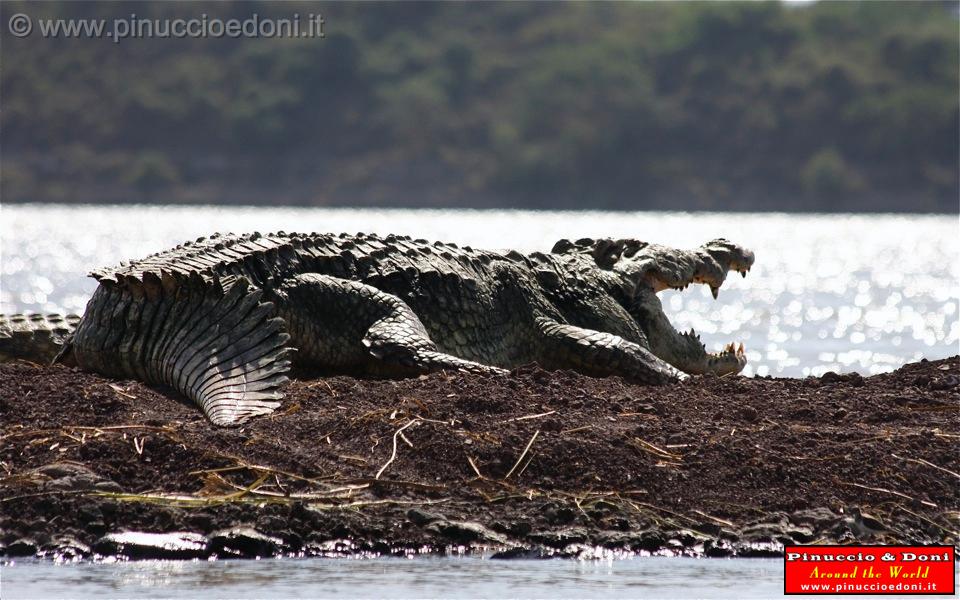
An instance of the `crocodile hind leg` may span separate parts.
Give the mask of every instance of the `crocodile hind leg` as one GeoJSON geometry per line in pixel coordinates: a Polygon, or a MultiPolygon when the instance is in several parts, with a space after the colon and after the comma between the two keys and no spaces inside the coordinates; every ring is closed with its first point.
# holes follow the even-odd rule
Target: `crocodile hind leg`
{"type": "Polygon", "coordinates": [[[110,376],[134,378],[170,386],[198,404],[212,423],[223,426],[239,424],[252,417],[273,412],[283,395],[279,390],[290,364],[286,357],[290,350],[282,320],[274,317],[272,304],[259,301],[263,291],[250,288],[246,278],[227,282],[226,289],[219,281],[207,282],[195,274],[189,277],[164,274],[163,280],[147,273],[142,280],[132,277],[116,281],[103,281],[89,302],[84,317],[58,358],[64,363],[110,376]]]}
{"type": "Polygon", "coordinates": [[[618,375],[648,383],[659,384],[685,379],[687,376],[659,358],[642,346],[612,334],[561,323],[548,317],[537,317],[535,321],[540,339],[538,344],[541,355],[539,362],[545,367],[551,369],[571,369],[591,375],[600,376],[618,375]]]}
{"type": "Polygon", "coordinates": [[[414,311],[400,298],[363,283],[309,272],[289,279],[272,292],[277,314],[284,319],[298,351],[297,364],[323,369],[342,370],[389,376],[405,376],[443,370],[455,370],[476,373],[503,373],[503,369],[485,365],[440,352],[414,311]]]}

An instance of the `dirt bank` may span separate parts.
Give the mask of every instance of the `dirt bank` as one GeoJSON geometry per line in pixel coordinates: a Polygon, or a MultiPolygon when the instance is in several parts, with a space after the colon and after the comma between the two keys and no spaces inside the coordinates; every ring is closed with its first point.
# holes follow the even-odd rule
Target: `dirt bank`
{"type": "Polygon", "coordinates": [[[215,429],[194,407],[161,390],[130,381],[114,381],[69,369],[22,363],[0,365],[0,555],[174,557],[434,551],[485,548],[502,556],[584,555],[602,549],[715,556],[776,554],[783,543],[840,541],[958,543],[960,357],[908,365],[893,373],[864,378],[856,374],[800,379],[697,378],[682,385],[654,387],[525,367],[504,378],[441,374],[400,381],[375,381],[338,377],[291,382],[281,411],[237,429],[215,429]],[[175,536],[134,536],[123,532],[179,533],[175,536]]]}

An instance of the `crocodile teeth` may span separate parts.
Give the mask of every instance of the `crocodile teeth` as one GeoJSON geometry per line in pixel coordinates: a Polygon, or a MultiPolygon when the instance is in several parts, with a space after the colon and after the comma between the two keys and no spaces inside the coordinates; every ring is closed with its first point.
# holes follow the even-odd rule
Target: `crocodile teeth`
{"type": "Polygon", "coordinates": [[[711,291],[712,295],[715,300],[718,298],[719,288],[720,287],[715,287],[711,286],[711,291]]]}
{"type": "Polygon", "coordinates": [[[738,347],[737,350],[736,355],[741,356],[745,355],[745,351],[744,344],[741,342],[738,347]]]}
{"type": "Polygon", "coordinates": [[[744,269],[740,271],[740,273],[744,279],[746,277],[747,273],[746,269],[744,269]]]}

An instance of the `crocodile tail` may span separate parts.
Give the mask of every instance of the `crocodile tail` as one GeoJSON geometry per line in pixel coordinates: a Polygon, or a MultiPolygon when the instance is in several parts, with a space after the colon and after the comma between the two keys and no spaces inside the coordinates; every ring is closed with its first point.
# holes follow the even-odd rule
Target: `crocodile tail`
{"type": "Polygon", "coordinates": [[[56,314],[14,314],[8,315],[0,314],[0,362],[20,359],[43,363],[51,363],[64,346],[70,336],[79,324],[81,317],[74,314],[63,316],[56,314]]]}
{"type": "Polygon", "coordinates": [[[279,405],[283,395],[279,389],[290,366],[288,340],[283,320],[275,317],[273,304],[260,301],[262,291],[250,287],[246,279],[204,281],[196,272],[187,277],[165,273],[160,277],[147,273],[142,281],[132,277],[112,282],[104,278],[87,308],[90,317],[81,324],[71,343],[71,356],[80,367],[111,375],[135,378],[172,387],[198,404],[210,421],[219,426],[237,425],[255,416],[270,413],[279,405]]]}

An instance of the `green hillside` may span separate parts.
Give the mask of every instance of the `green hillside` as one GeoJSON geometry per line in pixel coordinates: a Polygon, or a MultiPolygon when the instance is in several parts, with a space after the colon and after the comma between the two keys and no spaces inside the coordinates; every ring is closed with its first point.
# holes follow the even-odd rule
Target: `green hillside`
{"type": "Polygon", "coordinates": [[[958,208],[958,2],[824,2],[799,6],[770,3],[230,3],[3,3],[0,57],[1,201],[286,203],[328,205],[510,206],[563,208],[801,210],[903,210],[956,212],[958,208]],[[72,39],[14,38],[6,22],[17,11],[39,18],[163,18],[275,16],[323,12],[324,39],[72,39]]]}

